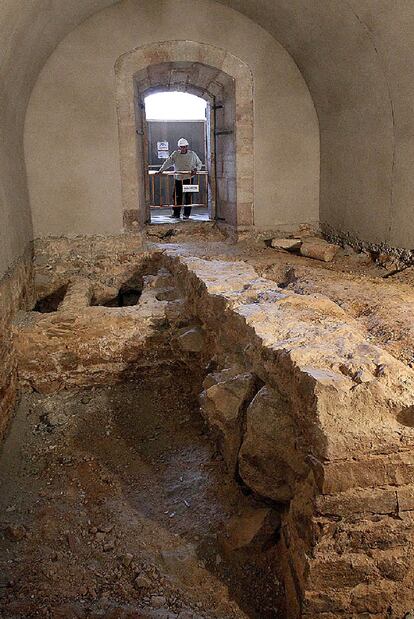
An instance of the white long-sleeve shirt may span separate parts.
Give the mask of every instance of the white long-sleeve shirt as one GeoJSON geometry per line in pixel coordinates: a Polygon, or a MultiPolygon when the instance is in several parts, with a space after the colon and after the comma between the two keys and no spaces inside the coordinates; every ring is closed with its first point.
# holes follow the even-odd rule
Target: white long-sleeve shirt
{"type": "Polygon", "coordinates": [[[198,156],[194,151],[189,150],[183,155],[179,150],[175,150],[166,160],[161,167],[159,171],[162,172],[172,166],[174,167],[174,171],[176,172],[175,177],[178,180],[188,179],[191,175],[188,173],[196,168],[197,171],[201,170],[202,163],[198,156]]]}

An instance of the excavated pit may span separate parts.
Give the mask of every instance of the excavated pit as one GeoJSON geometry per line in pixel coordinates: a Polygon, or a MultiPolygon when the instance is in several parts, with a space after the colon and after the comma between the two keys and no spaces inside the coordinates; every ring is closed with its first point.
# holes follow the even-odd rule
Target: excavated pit
{"type": "Polygon", "coordinates": [[[122,287],[116,296],[99,303],[97,302],[93,302],[92,305],[100,305],[106,307],[127,307],[137,305],[141,296],[142,292],[141,290],[134,288],[126,287],[122,287]]]}
{"type": "Polygon", "coordinates": [[[408,427],[414,428],[414,406],[411,406],[404,408],[398,413],[397,418],[398,422],[408,427]]]}
{"type": "Polygon", "coordinates": [[[37,301],[33,309],[34,312],[45,313],[51,313],[56,312],[63,301],[67,292],[68,286],[69,285],[65,284],[45,296],[40,297],[37,301]]]}
{"type": "Polygon", "coordinates": [[[281,587],[276,575],[278,514],[267,505],[245,494],[225,469],[224,463],[210,439],[198,409],[196,376],[178,365],[116,386],[67,392],[47,396],[27,395],[21,402],[13,428],[3,448],[0,463],[0,503],[3,535],[0,539],[0,609],[3,617],[121,617],[196,618],[283,617],[281,587]]]}
{"type": "MultiPolygon", "coordinates": [[[[2,590],[7,604],[12,604],[17,592],[25,605],[31,589],[45,616],[60,616],[62,601],[81,616],[128,616],[169,617],[348,618],[356,616],[401,619],[413,606],[414,487],[412,483],[414,435],[412,424],[414,375],[411,369],[367,340],[358,322],[327,297],[302,291],[296,270],[277,280],[281,287],[263,278],[247,263],[185,257],[165,248],[139,257],[143,289],[138,305],[126,307],[90,306],[98,285],[100,296],[127,280],[119,269],[116,282],[72,280],[65,298],[55,314],[19,313],[12,326],[20,384],[36,392],[23,401],[18,424],[28,415],[27,462],[34,462],[33,473],[19,470],[36,496],[25,512],[17,511],[19,486],[16,476],[7,498],[3,562],[8,571],[2,590]],[[38,571],[25,589],[23,574],[43,556],[61,564],[68,579],[54,577],[57,565],[38,571]],[[27,554],[8,565],[6,559],[19,544],[27,554]],[[50,556],[42,541],[50,529],[53,540],[50,556]],[[37,538],[37,517],[44,527],[37,538]],[[55,598],[49,580],[58,588],[55,598]]],[[[4,457],[13,457],[6,443],[4,457]]]]}
{"type": "Polygon", "coordinates": [[[91,305],[93,306],[116,307],[127,307],[134,306],[138,304],[142,294],[144,282],[143,281],[142,273],[138,271],[126,281],[122,283],[115,294],[102,291],[98,295],[96,290],[92,296],[91,305]]]}
{"type": "Polygon", "coordinates": [[[139,305],[112,307],[88,305],[84,281],[70,286],[63,307],[52,317],[21,313],[13,324],[21,384],[35,391],[24,395],[11,432],[3,447],[0,464],[0,511],[6,515],[1,524],[0,563],[3,576],[0,592],[1,608],[9,617],[69,617],[242,618],[267,619],[284,616],[284,596],[278,573],[278,543],[280,532],[280,509],[273,501],[255,496],[233,471],[229,470],[199,409],[203,382],[215,362],[208,364],[208,338],[199,320],[183,312],[183,294],[167,269],[157,266],[157,261],[143,268],[139,305]],[[79,329],[83,329],[83,349],[79,349],[79,329]]]}

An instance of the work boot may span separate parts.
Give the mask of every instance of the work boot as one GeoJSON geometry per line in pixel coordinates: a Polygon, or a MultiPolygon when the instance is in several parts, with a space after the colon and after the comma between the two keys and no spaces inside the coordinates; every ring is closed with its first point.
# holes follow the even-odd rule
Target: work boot
{"type": "Polygon", "coordinates": [[[173,207],[173,212],[170,217],[174,219],[180,219],[181,209],[181,207],[173,207]]]}

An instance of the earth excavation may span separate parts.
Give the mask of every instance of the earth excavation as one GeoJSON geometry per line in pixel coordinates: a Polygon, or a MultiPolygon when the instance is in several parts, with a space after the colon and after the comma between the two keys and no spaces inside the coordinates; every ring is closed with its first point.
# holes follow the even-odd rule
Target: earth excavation
{"type": "Polygon", "coordinates": [[[288,243],[243,242],[231,245],[215,227],[191,225],[173,230],[167,227],[144,248],[88,248],[61,240],[35,245],[36,298],[13,319],[12,331],[21,399],[0,453],[0,618],[17,618],[287,619],[301,617],[326,619],[359,617],[401,619],[410,617],[414,607],[414,483],[413,268],[400,269],[348,248],[327,249],[322,240],[304,233],[288,243]],[[321,246],[327,260],[314,260],[313,249],[297,250],[302,243],[321,246]]]}

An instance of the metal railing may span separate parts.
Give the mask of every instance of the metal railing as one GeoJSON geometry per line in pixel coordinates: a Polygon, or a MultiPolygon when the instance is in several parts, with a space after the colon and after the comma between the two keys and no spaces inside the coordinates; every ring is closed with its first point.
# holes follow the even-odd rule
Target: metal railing
{"type": "MultiPolygon", "coordinates": [[[[172,207],[176,205],[175,180],[175,176],[176,172],[172,171],[168,171],[157,174],[157,170],[148,170],[149,182],[149,202],[151,208],[161,208],[172,207]]],[[[199,186],[199,191],[194,193],[190,192],[190,205],[195,206],[208,206],[208,172],[202,170],[193,175],[188,171],[188,177],[191,181],[191,184],[199,186]]],[[[186,174],[187,171],[180,171],[179,174],[186,174]]]]}

